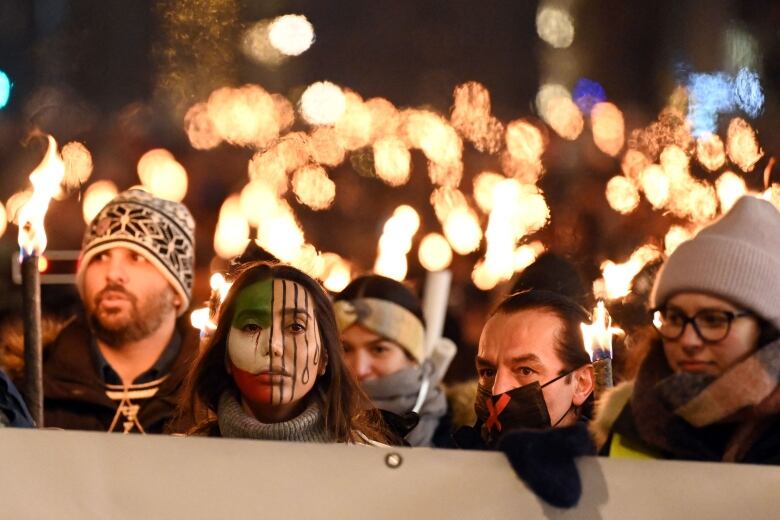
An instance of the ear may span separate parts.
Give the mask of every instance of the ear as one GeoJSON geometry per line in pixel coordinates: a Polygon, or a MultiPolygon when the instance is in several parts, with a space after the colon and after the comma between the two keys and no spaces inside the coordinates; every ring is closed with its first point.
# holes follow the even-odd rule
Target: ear
{"type": "Polygon", "coordinates": [[[573,373],[575,386],[575,391],[571,402],[576,406],[581,406],[593,392],[595,385],[595,376],[593,367],[590,363],[580,368],[573,373]]]}

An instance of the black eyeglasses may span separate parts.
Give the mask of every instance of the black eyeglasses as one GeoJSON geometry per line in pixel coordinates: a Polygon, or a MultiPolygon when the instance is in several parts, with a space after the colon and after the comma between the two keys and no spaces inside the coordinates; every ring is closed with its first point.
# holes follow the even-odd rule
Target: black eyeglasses
{"type": "Polygon", "coordinates": [[[752,316],[752,313],[743,311],[738,312],[710,309],[701,310],[691,317],[676,309],[661,308],[653,311],[653,325],[663,338],[669,340],[679,339],[684,333],[686,326],[690,323],[700,339],[706,342],[717,342],[728,336],[732,323],[735,319],[747,316],[752,316]]]}

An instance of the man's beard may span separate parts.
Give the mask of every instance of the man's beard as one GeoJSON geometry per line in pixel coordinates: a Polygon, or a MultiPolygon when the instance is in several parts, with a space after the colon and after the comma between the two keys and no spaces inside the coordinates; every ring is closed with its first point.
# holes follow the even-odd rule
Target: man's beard
{"type": "Polygon", "coordinates": [[[96,337],[106,344],[112,346],[118,346],[146,338],[159,329],[162,323],[171,311],[175,308],[173,291],[168,287],[157,293],[150,295],[139,303],[139,298],[132,294],[119,284],[109,284],[97,294],[91,308],[88,309],[88,317],[90,326],[96,337]],[[119,311],[125,316],[116,316],[120,313],[108,313],[100,309],[100,302],[104,294],[108,291],[122,293],[130,304],[129,311],[119,311]]]}

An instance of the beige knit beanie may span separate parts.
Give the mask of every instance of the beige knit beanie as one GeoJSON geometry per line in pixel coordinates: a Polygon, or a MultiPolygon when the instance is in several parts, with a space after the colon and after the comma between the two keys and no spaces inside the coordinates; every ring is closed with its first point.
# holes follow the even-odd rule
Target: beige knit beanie
{"type": "Polygon", "coordinates": [[[681,292],[702,292],[727,300],[732,303],[750,310],[780,329],[780,213],[770,202],[751,196],[744,196],[721,218],[703,229],[692,239],[680,245],[667,260],[659,272],[650,299],[650,305],[654,308],[661,306],[672,296],[681,292]]]}

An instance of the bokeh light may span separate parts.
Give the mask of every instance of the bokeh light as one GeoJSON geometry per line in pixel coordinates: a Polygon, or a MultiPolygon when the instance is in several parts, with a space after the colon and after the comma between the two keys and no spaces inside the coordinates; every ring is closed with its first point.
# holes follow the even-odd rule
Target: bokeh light
{"type": "Polygon", "coordinates": [[[386,137],[376,141],[373,145],[374,161],[374,165],[377,176],[390,186],[396,187],[405,184],[409,181],[411,172],[411,154],[403,141],[396,137],[386,137]]]}
{"type": "Polygon", "coordinates": [[[181,202],[186,194],[188,186],[188,180],[186,171],[170,152],[164,149],[155,149],[147,152],[140,158],[137,167],[139,177],[144,187],[157,197],[177,202],[181,202]]]}
{"type": "Polygon", "coordinates": [[[5,232],[7,228],[8,220],[8,216],[6,212],[5,206],[0,202],[0,237],[2,237],[5,232]]]}
{"type": "Polygon", "coordinates": [[[323,253],[323,258],[325,266],[323,272],[323,285],[330,291],[335,293],[343,290],[348,285],[351,280],[351,269],[349,264],[342,258],[334,253],[323,253]]]}
{"type": "Polygon", "coordinates": [[[575,103],[578,107],[585,115],[589,115],[596,104],[604,102],[607,100],[605,89],[597,82],[586,78],[581,78],[576,83],[572,91],[572,97],[575,103]]]}
{"type": "Polygon", "coordinates": [[[318,165],[306,165],[295,171],[292,181],[293,190],[298,200],[307,206],[316,211],[327,209],[332,204],[336,194],[336,185],[328,176],[324,168],[318,165]]]}
{"type": "Polygon", "coordinates": [[[223,203],[221,207],[214,237],[214,249],[218,256],[222,258],[229,259],[241,254],[244,250],[249,240],[250,229],[249,224],[242,214],[240,204],[240,195],[234,194],[227,198],[223,203]]]}
{"type": "Polygon", "coordinates": [[[579,109],[569,97],[557,97],[549,101],[544,115],[544,119],[559,136],[567,140],[574,140],[578,138],[582,131],[584,126],[584,120],[582,114],[579,109]]]}
{"type": "Polygon", "coordinates": [[[640,181],[641,187],[648,201],[656,209],[663,207],[669,199],[670,189],[670,184],[669,179],[661,166],[653,164],[645,168],[640,175],[640,181]]]}
{"type": "Polygon", "coordinates": [[[632,253],[629,259],[623,263],[615,263],[609,260],[605,261],[601,266],[604,285],[607,299],[611,300],[624,297],[629,294],[631,287],[632,280],[642,269],[646,264],[660,258],[661,254],[658,249],[650,245],[643,245],[632,253]]]}
{"type": "Polygon", "coordinates": [[[261,148],[278,137],[280,130],[279,119],[274,98],[260,86],[252,84],[237,88],[224,87],[216,90],[209,96],[207,107],[208,115],[218,135],[223,139],[234,145],[261,148]]]}
{"type": "Polygon", "coordinates": [[[498,151],[501,145],[501,140],[503,132],[503,125],[491,113],[491,105],[490,94],[485,86],[477,82],[471,81],[456,87],[453,94],[454,102],[451,114],[452,125],[478,150],[485,153],[494,153],[498,151]]]}
{"type": "Polygon", "coordinates": [[[538,127],[527,120],[520,119],[512,121],[507,125],[505,137],[507,150],[514,159],[530,164],[535,165],[539,162],[545,149],[545,139],[538,127]]]}
{"type": "Polygon", "coordinates": [[[3,109],[8,103],[10,98],[12,87],[12,83],[8,75],[4,71],[0,70],[0,109],[3,109]]]}
{"type": "Polygon", "coordinates": [[[748,122],[741,118],[733,118],[730,122],[727,133],[727,143],[726,147],[729,158],[736,165],[744,172],[750,172],[758,161],[763,155],[763,151],[760,147],[755,131],[748,122]]]}
{"type": "Polygon", "coordinates": [[[84,144],[77,142],[69,142],[62,148],[61,153],[62,158],[65,165],[65,172],[62,183],[67,188],[77,188],[85,183],[91,175],[93,168],[93,163],[91,154],[84,144]]]}
{"type": "Polygon", "coordinates": [[[418,253],[420,264],[428,271],[440,271],[447,268],[451,263],[453,255],[451,247],[445,237],[438,233],[430,233],[421,240],[418,253]]]}
{"type": "Polygon", "coordinates": [[[273,20],[268,29],[268,35],[271,45],[282,53],[289,56],[298,56],[310,48],[314,41],[315,36],[313,26],[305,16],[301,15],[283,15],[273,20]]]}
{"type": "Polygon", "coordinates": [[[699,163],[708,171],[713,172],[721,168],[724,164],[726,160],[725,146],[720,138],[717,134],[705,134],[697,140],[696,153],[699,163]]]}
{"type": "Polygon", "coordinates": [[[339,142],[337,133],[334,128],[327,126],[322,126],[315,129],[309,136],[309,153],[313,161],[326,166],[335,167],[342,163],[345,159],[346,151],[339,142]]]}
{"type": "Polygon", "coordinates": [[[482,230],[477,216],[472,209],[467,206],[460,206],[455,208],[448,216],[443,226],[444,234],[455,252],[461,255],[465,255],[476,251],[479,247],[482,237],[482,230]]]}
{"type": "Polygon", "coordinates": [[[105,205],[118,195],[118,187],[111,180],[100,180],[91,184],[85,191],[83,197],[82,210],[83,218],[86,223],[90,223],[105,205]]]}
{"type": "Polygon", "coordinates": [[[611,208],[622,214],[628,214],[634,211],[638,205],[640,200],[639,192],[634,184],[628,178],[621,176],[614,176],[608,182],[606,188],[606,198],[611,208]]]}
{"type": "Polygon", "coordinates": [[[575,31],[572,18],[568,11],[556,7],[542,6],[537,13],[536,22],[537,33],[539,37],[550,45],[555,48],[566,48],[570,46],[574,39],[575,31]]]}
{"type": "Polygon", "coordinates": [[[599,149],[606,154],[614,157],[618,155],[622,148],[625,141],[624,118],[622,113],[616,105],[606,102],[601,102],[592,107],[591,114],[591,123],[594,142],[599,149]]]}
{"type": "Polygon", "coordinates": [[[241,42],[241,48],[245,55],[257,63],[268,66],[277,66],[285,61],[289,58],[270,43],[269,30],[272,20],[262,20],[248,27],[243,36],[241,42]]]}
{"type": "Polygon", "coordinates": [[[300,98],[299,105],[299,109],[302,116],[307,122],[313,125],[333,125],[341,117],[345,110],[346,106],[346,99],[343,91],[339,86],[327,81],[323,81],[314,83],[307,87],[300,98]]]}
{"type": "Polygon", "coordinates": [[[765,98],[758,74],[746,68],[742,68],[737,74],[734,83],[734,94],[737,105],[751,118],[755,118],[759,116],[763,110],[765,98]]]}
{"type": "Polygon", "coordinates": [[[665,254],[667,257],[672,254],[677,247],[684,242],[693,238],[694,234],[687,228],[677,225],[672,225],[669,229],[664,238],[665,254]]]}
{"type": "Polygon", "coordinates": [[[743,178],[730,171],[726,171],[716,180],[716,188],[717,194],[720,204],[721,212],[726,213],[734,204],[740,198],[747,193],[747,189],[745,181],[743,178]]]}
{"type": "Polygon", "coordinates": [[[475,177],[473,183],[473,192],[474,198],[479,208],[486,214],[490,212],[493,207],[494,193],[496,188],[506,177],[497,173],[486,171],[488,172],[482,172],[475,177]]]}

